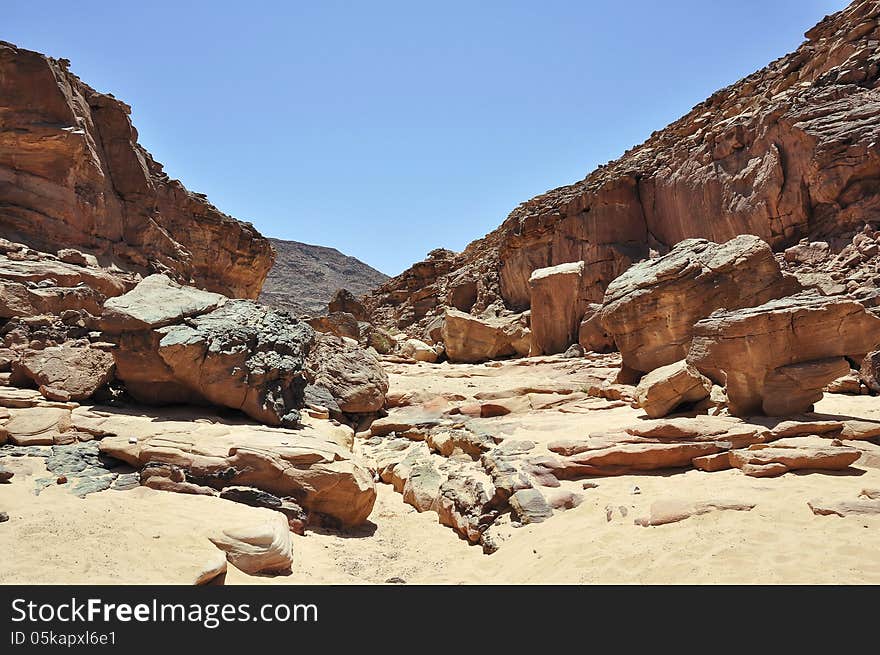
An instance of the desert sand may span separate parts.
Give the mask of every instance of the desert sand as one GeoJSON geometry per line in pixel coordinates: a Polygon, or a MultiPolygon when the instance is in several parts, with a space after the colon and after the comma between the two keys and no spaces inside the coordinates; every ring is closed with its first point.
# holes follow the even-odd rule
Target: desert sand
{"type": "MultiPolygon", "coordinates": [[[[558,510],[546,522],[516,527],[507,519],[499,519],[503,543],[498,551],[487,556],[439,522],[434,511],[418,512],[387,484],[378,483],[378,500],[366,526],[346,531],[317,528],[293,536],[294,565],[289,575],[247,575],[230,564],[214,582],[230,584],[354,584],[396,582],[438,584],[508,583],[796,583],[880,583],[880,515],[838,517],[813,515],[808,500],[855,500],[863,489],[880,488],[880,471],[865,457],[843,472],[790,472],[773,479],[750,478],[737,469],[710,473],[688,470],[562,481],[561,489],[583,494],[583,502],[573,509],[558,510]],[[755,506],[749,511],[714,511],[664,525],[644,527],[635,523],[656,501],[730,501],[755,506]]],[[[34,480],[47,475],[41,457],[4,457],[4,464],[16,474],[10,483],[0,485],[0,509],[9,513],[9,521],[0,525],[0,546],[9,557],[0,569],[0,583],[170,583],[191,584],[216,574],[224,565],[224,556],[206,537],[220,528],[262,520],[269,511],[214,498],[138,488],[126,491],[107,490],[78,499],[61,487],[50,487],[34,496],[34,480]]],[[[419,397],[464,397],[464,405],[476,394],[565,383],[577,386],[608,373],[606,366],[585,367],[583,359],[535,358],[483,365],[386,364],[392,381],[391,392],[419,392],[419,397]]],[[[566,435],[571,438],[641,420],[642,412],[627,405],[599,409],[607,401],[574,393],[563,405],[483,420],[510,438],[531,439],[539,445],[566,435]]],[[[880,418],[875,397],[827,394],[815,410],[824,414],[880,418]]]]}

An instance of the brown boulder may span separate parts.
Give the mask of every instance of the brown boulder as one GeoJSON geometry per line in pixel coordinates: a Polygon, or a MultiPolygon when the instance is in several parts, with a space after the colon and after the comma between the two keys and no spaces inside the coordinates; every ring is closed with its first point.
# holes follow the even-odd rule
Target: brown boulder
{"type": "Polygon", "coordinates": [[[859,378],[861,382],[865,384],[868,389],[875,393],[880,393],[880,350],[872,349],[862,360],[859,372],[859,378]]]}
{"type": "Polygon", "coordinates": [[[687,361],[710,379],[726,386],[730,412],[737,415],[768,414],[794,414],[809,411],[811,405],[820,399],[825,385],[851,370],[845,357],[868,352],[880,343],[880,320],[858,303],[845,297],[832,298],[803,293],[754,307],[730,311],[719,311],[694,325],[694,337],[687,361]]]}
{"type": "Polygon", "coordinates": [[[52,400],[64,400],[81,401],[89,398],[100,388],[112,380],[115,366],[113,356],[106,352],[91,348],[61,346],[25,352],[14,366],[18,374],[26,376],[39,386],[41,393],[52,400]]]}
{"type": "Polygon", "coordinates": [[[578,333],[578,344],[587,352],[605,353],[614,351],[616,348],[613,337],[607,332],[601,322],[601,305],[597,303],[590,303],[580,323],[578,333]]]}
{"type": "Polygon", "coordinates": [[[685,358],[691,343],[695,323],[720,308],[733,309],[761,304],[769,300],[782,297],[799,290],[800,286],[793,278],[784,276],[769,246],[759,238],[751,235],[742,235],[720,245],[703,239],[688,239],[675,246],[668,255],[634,265],[609,285],[606,291],[601,317],[604,327],[613,337],[621,353],[624,366],[636,371],[647,372],[685,358]]]}
{"type": "Polygon", "coordinates": [[[636,401],[649,417],[656,418],[665,416],[681,405],[696,402],[709,396],[712,386],[712,382],[683,360],[656,369],[644,376],[636,388],[636,401]]]}
{"type": "Polygon", "coordinates": [[[537,269],[533,271],[529,279],[531,306],[531,318],[532,342],[531,355],[554,354],[564,352],[569,346],[578,341],[578,331],[581,320],[589,304],[583,293],[583,285],[584,261],[537,269]]]}
{"type": "Polygon", "coordinates": [[[347,337],[356,340],[360,339],[361,333],[360,326],[357,319],[353,314],[345,312],[333,312],[327,315],[308,319],[305,321],[314,329],[318,332],[331,334],[340,337],[347,337]]]}
{"type": "Polygon", "coordinates": [[[442,338],[449,360],[453,362],[472,363],[517,355],[525,356],[529,354],[531,339],[531,332],[522,322],[519,315],[494,318],[479,318],[454,309],[447,309],[442,330],[442,338]]]}

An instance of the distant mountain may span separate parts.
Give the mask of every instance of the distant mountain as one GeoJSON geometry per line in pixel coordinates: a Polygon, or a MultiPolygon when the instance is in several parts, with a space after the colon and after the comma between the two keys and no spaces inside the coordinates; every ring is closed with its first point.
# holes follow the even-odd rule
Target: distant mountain
{"type": "Polygon", "coordinates": [[[320,315],[327,312],[327,304],[337,289],[346,288],[356,296],[362,296],[390,278],[355,258],[344,254],[333,248],[277,239],[269,239],[278,254],[263,286],[259,301],[275,308],[288,310],[297,315],[302,314],[320,315]]]}

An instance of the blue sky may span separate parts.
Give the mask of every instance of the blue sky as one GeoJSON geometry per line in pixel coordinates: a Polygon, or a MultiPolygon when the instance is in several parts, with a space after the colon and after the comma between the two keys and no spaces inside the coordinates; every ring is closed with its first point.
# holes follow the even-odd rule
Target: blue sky
{"type": "Polygon", "coordinates": [[[266,235],[336,247],[391,275],[398,273],[437,246],[458,250],[497,226],[517,204],[545,190],[581,179],[598,164],[614,159],[715,91],[799,46],[807,28],[846,4],[843,0],[493,1],[396,2],[166,1],[137,2],[5,0],[0,39],[72,61],[71,69],[94,87],[130,103],[141,143],[190,189],[206,194],[221,210],[253,223],[266,235]]]}

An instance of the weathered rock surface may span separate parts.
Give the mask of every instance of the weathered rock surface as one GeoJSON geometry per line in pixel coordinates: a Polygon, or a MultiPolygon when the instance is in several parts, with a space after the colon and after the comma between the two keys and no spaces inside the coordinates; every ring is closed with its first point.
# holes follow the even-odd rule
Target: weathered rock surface
{"type": "Polygon", "coordinates": [[[353,413],[377,411],[382,406],[388,381],[375,358],[356,345],[328,335],[318,337],[308,325],[286,313],[271,310],[250,301],[228,300],[221,296],[178,285],[164,276],[149,276],[131,292],[112,300],[102,316],[102,327],[114,337],[117,376],[135,398],[147,403],[206,402],[241,410],[257,420],[272,425],[294,425],[299,420],[307,383],[324,391],[340,411],[353,413]]]}
{"type": "Polygon", "coordinates": [[[155,463],[176,466],[184,472],[186,482],[218,490],[233,486],[253,487],[282,498],[292,497],[311,513],[326,516],[345,526],[362,524],[371,512],[376,494],[372,478],[352,455],[345,444],[352,430],[341,426],[333,427],[329,422],[314,420],[296,431],[252,425],[227,425],[209,422],[197,423],[185,416],[178,422],[167,416],[164,424],[156,425],[148,416],[131,416],[121,412],[100,412],[76,410],[72,421],[77,428],[106,434],[100,442],[101,452],[140,470],[155,463]]]}
{"type": "Polygon", "coordinates": [[[209,537],[212,543],[225,552],[229,562],[246,573],[254,574],[261,573],[284,573],[290,571],[292,563],[292,547],[289,529],[285,517],[280,513],[275,513],[274,519],[261,523],[252,523],[226,528],[216,534],[209,537]]]}
{"type": "Polygon", "coordinates": [[[157,274],[144,278],[135,288],[121,296],[109,299],[104,305],[101,317],[101,330],[114,334],[157,328],[173,324],[187,318],[200,315],[216,309],[224,304],[227,299],[221,295],[178,284],[165,275],[157,274]]]}
{"type": "Polygon", "coordinates": [[[500,318],[479,318],[454,309],[446,310],[442,332],[442,338],[448,358],[454,362],[472,363],[516,355],[529,355],[531,340],[530,330],[523,323],[521,317],[515,316],[500,318]]]}
{"type": "MultiPolygon", "coordinates": [[[[877,216],[880,193],[869,181],[878,175],[877,86],[880,73],[875,62],[879,7],[871,0],[858,0],[811,28],[799,48],[714,94],[613,162],[600,166],[581,181],[546,192],[516,207],[500,227],[459,254],[448,253],[421,263],[379,288],[367,303],[375,313],[400,327],[431,318],[431,311],[445,300],[451,287],[472,284],[476,290],[475,314],[502,303],[515,312],[529,308],[529,276],[536,269],[574,261],[585,261],[585,277],[594,302],[600,300],[606,287],[633,263],[656,253],[664,253],[686,238],[704,238],[720,243],[741,234],[755,234],[780,252],[801,240],[832,242],[837,234],[861,227],[866,218],[877,216]]],[[[679,351],[661,364],[681,359],[685,352],[679,351]]]]}
{"type": "Polygon", "coordinates": [[[387,375],[376,358],[358,345],[330,335],[320,335],[310,350],[304,374],[310,384],[327,390],[337,404],[341,411],[349,413],[368,413],[377,411],[383,407],[388,385],[387,375]]]}
{"type": "Polygon", "coordinates": [[[806,293],[771,301],[760,306],[729,311],[719,311],[694,325],[694,337],[687,361],[710,379],[726,386],[730,412],[738,416],[765,413],[775,415],[794,414],[809,411],[811,405],[820,399],[825,385],[850,371],[846,356],[858,357],[880,345],[880,319],[852,299],[824,297],[806,293]]]}
{"type": "Polygon", "coordinates": [[[810,470],[844,470],[857,461],[862,454],[859,450],[831,443],[818,445],[787,444],[776,442],[770,445],[757,444],[746,449],[734,450],[729,453],[731,466],[742,470],[747,475],[755,477],[774,477],[791,470],[805,469],[810,470]]]}
{"type": "Polygon", "coordinates": [[[143,273],[165,272],[182,281],[232,296],[255,297],[274,259],[270,244],[250,224],[242,223],[218,211],[203,196],[186,190],[179,181],[170,179],[157,162],[137,142],[137,133],[129,118],[130,108],[110,95],[98,93],[69,71],[67,60],[57,59],[0,42],[0,94],[5,99],[0,120],[5,127],[0,137],[0,229],[6,237],[48,250],[77,248],[93,253],[103,260],[118,262],[122,268],[143,273]]]}
{"type": "Polygon", "coordinates": [[[683,359],[687,355],[696,322],[720,308],[732,309],[756,305],[788,295],[801,288],[794,278],[784,276],[769,246],[755,236],[742,235],[720,245],[701,239],[689,239],[678,244],[665,256],[634,265],[608,286],[600,318],[620,350],[624,366],[635,371],[647,372],[683,359]]]}
{"type": "Polygon", "coordinates": [[[699,401],[709,396],[712,386],[711,381],[683,360],[656,369],[644,376],[636,388],[636,399],[639,405],[650,418],[657,418],[665,416],[680,405],[699,401]]]}
{"type": "Polygon", "coordinates": [[[578,328],[578,344],[587,352],[605,353],[615,350],[616,346],[613,337],[608,334],[601,322],[601,311],[602,305],[598,303],[589,303],[578,328]]]}
{"type": "Polygon", "coordinates": [[[80,348],[65,346],[47,348],[43,350],[25,352],[14,366],[15,372],[31,379],[45,397],[53,400],[66,401],[82,401],[87,399],[113,378],[115,364],[112,354],[93,348],[80,348]]]}
{"type": "Polygon", "coordinates": [[[571,345],[577,342],[580,322],[588,308],[589,302],[584,296],[583,284],[584,262],[580,261],[534,270],[529,279],[530,292],[532,344],[530,355],[554,354],[563,352],[571,345]]]}

